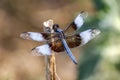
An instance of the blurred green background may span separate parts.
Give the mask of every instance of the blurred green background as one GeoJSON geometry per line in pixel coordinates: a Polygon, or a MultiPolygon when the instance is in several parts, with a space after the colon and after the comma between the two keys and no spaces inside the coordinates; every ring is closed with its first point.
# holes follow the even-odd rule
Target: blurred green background
{"type": "Polygon", "coordinates": [[[20,33],[27,31],[35,31],[39,32],[43,31],[43,22],[49,19],[53,19],[54,23],[58,23],[63,30],[75,17],[75,15],[81,11],[85,11],[89,13],[89,15],[85,23],[81,29],[81,31],[94,27],[99,29],[101,30],[101,34],[84,46],[82,47],[78,47],[71,50],[79,62],[79,65],[74,65],[67,55],[65,53],[56,55],[57,74],[58,74],[61,79],[62,80],[120,80],[120,13],[120,4],[120,0],[0,0],[0,80],[45,80],[45,64],[44,57],[39,57],[33,56],[29,54],[32,48],[36,46],[41,45],[41,43],[36,42],[32,41],[24,40],[19,37],[20,33]]]}

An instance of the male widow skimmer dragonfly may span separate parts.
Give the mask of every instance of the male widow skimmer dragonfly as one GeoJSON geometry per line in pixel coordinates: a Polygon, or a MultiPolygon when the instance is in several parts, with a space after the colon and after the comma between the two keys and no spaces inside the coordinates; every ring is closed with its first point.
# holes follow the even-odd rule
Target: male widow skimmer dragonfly
{"type": "Polygon", "coordinates": [[[85,44],[92,39],[97,36],[100,32],[100,30],[96,29],[95,28],[86,30],[82,32],[79,32],[79,28],[80,29],[84,22],[87,15],[86,16],[86,12],[82,12],[79,14],[78,15],[70,25],[66,27],[67,28],[63,30],[61,29],[60,29],[58,24],[54,24],[52,27],[52,28],[54,31],[53,33],[49,32],[25,32],[21,33],[20,37],[24,39],[32,40],[40,42],[46,42],[46,44],[33,48],[32,51],[33,54],[38,56],[45,55],[51,55],[52,53],[52,51],[59,53],[58,52],[66,51],[66,52],[71,59],[76,65],[77,63],[77,62],[74,56],[69,48],[73,48],[79,46],[81,46],[85,44]],[[71,28],[74,30],[73,34],[70,34],[68,35],[64,33],[70,29],[71,28]],[[50,39],[54,39],[54,41],[53,41],[50,39]],[[74,32],[78,31],[77,33],[74,32]]]}

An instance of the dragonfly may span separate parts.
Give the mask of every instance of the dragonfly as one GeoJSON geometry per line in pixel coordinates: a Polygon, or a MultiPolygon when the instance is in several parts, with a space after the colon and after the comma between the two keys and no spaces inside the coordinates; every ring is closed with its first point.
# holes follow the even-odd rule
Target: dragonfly
{"type": "Polygon", "coordinates": [[[52,51],[56,53],[62,52],[65,51],[73,62],[76,64],[78,63],[76,59],[72,53],[70,49],[71,48],[77,47],[78,46],[82,46],[84,45],[94,38],[99,34],[100,34],[100,30],[95,28],[85,30],[85,31],[80,32],[80,29],[84,23],[87,16],[87,13],[85,12],[80,12],[76,17],[64,30],[60,29],[59,25],[58,24],[54,24],[52,27],[52,28],[54,31],[53,33],[49,32],[24,32],[20,34],[20,37],[24,39],[31,40],[39,42],[45,42],[45,44],[38,46],[32,49],[31,53],[38,56],[52,55],[52,51]],[[67,32],[68,30],[68,34],[67,32]]]}

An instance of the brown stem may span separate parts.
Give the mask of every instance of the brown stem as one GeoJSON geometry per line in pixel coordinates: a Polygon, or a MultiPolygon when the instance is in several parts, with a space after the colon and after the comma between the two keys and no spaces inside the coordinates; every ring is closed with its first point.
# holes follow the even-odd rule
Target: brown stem
{"type": "Polygon", "coordinates": [[[56,80],[56,74],[55,76],[56,72],[56,68],[55,57],[54,52],[50,57],[50,76],[51,74],[50,80],[56,80]]]}
{"type": "MultiPolygon", "coordinates": [[[[56,68],[55,55],[54,53],[50,53],[53,54],[51,56],[47,56],[45,57],[46,71],[46,80],[56,80],[56,68]]],[[[50,31],[50,30],[46,29],[49,27],[51,30],[51,34],[52,32],[54,32],[51,28],[53,25],[53,21],[51,20],[49,20],[45,22],[47,25],[48,26],[44,25],[44,26],[48,27],[43,30],[46,32],[50,31]],[[48,30],[49,31],[47,31],[47,30],[48,30]]],[[[54,39],[51,40],[54,41],[54,39]]],[[[55,43],[51,44],[54,45],[54,44],[55,43]]],[[[53,35],[51,35],[51,36],[52,36],[53,35]]]]}
{"type": "Polygon", "coordinates": [[[54,53],[50,56],[46,56],[45,61],[46,59],[46,80],[56,80],[56,68],[55,57],[54,53]]]}
{"type": "Polygon", "coordinates": [[[45,62],[46,66],[45,64],[46,68],[46,80],[50,80],[50,77],[49,72],[50,74],[49,65],[50,65],[49,62],[49,56],[45,56],[45,62]]]}

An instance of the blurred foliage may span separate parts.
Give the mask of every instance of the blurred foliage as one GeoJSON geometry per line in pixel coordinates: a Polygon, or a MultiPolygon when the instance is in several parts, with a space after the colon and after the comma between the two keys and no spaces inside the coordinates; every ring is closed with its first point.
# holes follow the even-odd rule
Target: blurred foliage
{"type": "Polygon", "coordinates": [[[90,16],[87,21],[87,22],[82,29],[83,30],[88,29],[86,28],[91,28],[90,25],[92,25],[96,27],[94,28],[99,28],[101,31],[100,37],[99,35],[98,38],[94,40],[90,43],[88,43],[87,47],[84,48],[83,55],[81,59],[80,57],[80,64],[78,69],[79,71],[78,76],[78,80],[120,80],[120,79],[118,71],[120,70],[120,59],[117,58],[120,58],[120,53],[119,49],[120,45],[120,36],[117,35],[120,35],[120,23],[116,23],[116,16],[120,22],[120,18],[119,11],[120,9],[118,9],[119,7],[119,0],[93,0],[93,2],[95,6],[96,12],[96,16],[90,16]],[[119,47],[115,47],[116,49],[115,51],[109,48],[110,47],[112,46],[112,49],[116,43],[118,46],[119,47]],[[108,66],[108,68],[103,71],[107,72],[102,72],[99,70],[104,69],[105,66],[108,66]],[[104,62],[106,62],[106,64],[104,65],[100,65],[104,63],[104,62]],[[112,72],[112,70],[115,72],[110,74],[110,72],[112,72]],[[109,49],[106,53],[107,47],[109,49]],[[115,56],[108,56],[110,55],[114,55],[115,56]],[[116,76],[114,77],[113,78],[113,74],[116,76]],[[111,69],[110,65],[113,67],[111,69]],[[117,68],[116,69],[112,69],[113,68],[117,68]],[[115,28],[118,27],[118,29],[115,28]],[[109,59],[107,58],[109,57],[109,59]],[[110,64],[109,66],[109,62],[110,64]],[[107,74],[108,72],[109,74],[107,74]],[[117,24],[114,24],[115,23],[117,24]],[[113,60],[112,58],[113,57],[113,60]],[[96,75],[97,74],[99,75],[96,75]],[[107,76],[108,75],[110,76],[107,76]]]}
{"type": "Polygon", "coordinates": [[[109,7],[107,3],[105,3],[105,0],[93,0],[93,2],[97,11],[101,11],[108,12],[109,11],[109,7]]]}
{"type": "MultiPolygon", "coordinates": [[[[79,73],[81,73],[77,76],[79,76],[79,79],[77,80],[84,80],[84,78],[87,78],[94,73],[94,69],[98,62],[99,62],[100,56],[101,55],[95,54],[87,54],[83,56],[85,56],[84,60],[83,58],[81,62],[80,60],[80,64],[78,69],[80,70],[79,73]]],[[[90,51],[89,53],[91,53],[90,51]]],[[[87,52],[88,52],[88,51],[87,50],[87,52]]]]}

